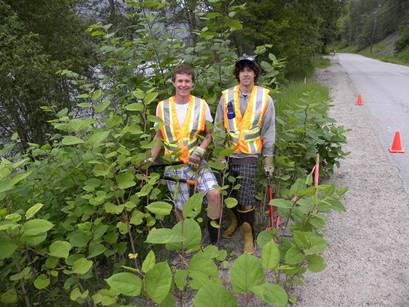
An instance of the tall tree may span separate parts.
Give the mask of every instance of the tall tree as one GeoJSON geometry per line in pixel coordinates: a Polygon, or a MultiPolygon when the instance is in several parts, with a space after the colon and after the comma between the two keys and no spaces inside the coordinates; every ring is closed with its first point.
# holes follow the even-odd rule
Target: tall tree
{"type": "Polygon", "coordinates": [[[47,132],[51,129],[47,122],[51,115],[43,110],[58,110],[72,105],[72,86],[60,75],[56,73],[60,70],[68,69],[81,74],[91,74],[91,66],[94,62],[91,45],[87,43],[85,25],[75,12],[75,1],[67,0],[50,1],[0,0],[0,63],[0,127],[3,137],[9,137],[12,132],[17,132],[23,148],[27,148],[29,142],[40,143],[47,143],[47,132]]]}

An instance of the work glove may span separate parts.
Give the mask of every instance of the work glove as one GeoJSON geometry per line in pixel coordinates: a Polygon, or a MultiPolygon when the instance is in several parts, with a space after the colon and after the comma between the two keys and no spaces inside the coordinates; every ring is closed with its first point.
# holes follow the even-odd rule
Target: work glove
{"type": "Polygon", "coordinates": [[[205,153],[205,149],[201,148],[202,147],[197,147],[194,151],[190,156],[188,164],[194,170],[198,170],[200,166],[202,159],[205,153]]]}
{"type": "Polygon", "coordinates": [[[274,171],[273,156],[267,156],[265,157],[264,158],[264,168],[265,174],[268,178],[272,178],[273,176],[274,171]]]}

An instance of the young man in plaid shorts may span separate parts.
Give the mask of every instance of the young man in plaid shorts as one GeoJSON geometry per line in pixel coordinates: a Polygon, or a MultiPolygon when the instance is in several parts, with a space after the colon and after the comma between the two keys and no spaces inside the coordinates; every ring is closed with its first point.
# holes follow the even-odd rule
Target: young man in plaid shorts
{"type": "MultiPolygon", "coordinates": [[[[194,71],[189,65],[183,64],[175,68],[172,77],[172,82],[175,89],[175,95],[158,103],[156,112],[156,116],[162,120],[162,125],[155,135],[155,140],[161,140],[152,149],[152,162],[156,159],[160,151],[163,143],[165,150],[165,155],[172,155],[181,161],[184,165],[180,167],[167,167],[165,170],[165,176],[181,179],[193,179],[197,180],[196,191],[200,191],[205,193],[207,200],[208,208],[207,210],[209,235],[211,243],[217,243],[218,230],[211,225],[211,221],[217,222],[221,213],[221,203],[220,192],[216,189],[217,185],[217,180],[203,158],[206,150],[211,141],[211,134],[209,130],[206,126],[206,121],[213,121],[209,107],[204,100],[191,95],[194,81],[194,71]]],[[[168,190],[174,195],[175,213],[178,222],[183,219],[182,211],[185,203],[189,197],[189,187],[186,183],[171,181],[167,181],[168,190]]]]}
{"type": "Polygon", "coordinates": [[[275,141],[275,113],[273,101],[268,90],[255,84],[260,73],[260,69],[254,58],[246,56],[236,60],[234,74],[239,84],[224,91],[220,100],[216,113],[216,130],[224,130],[228,138],[228,143],[235,151],[229,159],[229,171],[232,176],[239,177],[236,183],[241,185],[240,189],[235,191],[235,196],[238,201],[238,206],[228,211],[231,224],[223,233],[223,237],[228,238],[232,236],[238,226],[242,228],[244,240],[244,253],[251,253],[255,252],[254,243],[254,212],[256,204],[256,168],[258,158],[262,155],[264,159],[264,170],[268,176],[272,176],[274,170],[273,163],[273,148],[275,141]]]}

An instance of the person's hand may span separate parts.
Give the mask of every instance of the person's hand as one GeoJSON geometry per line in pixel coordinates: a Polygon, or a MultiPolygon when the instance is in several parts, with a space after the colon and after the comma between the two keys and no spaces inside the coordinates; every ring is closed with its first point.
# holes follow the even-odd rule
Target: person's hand
{"type": "Polygon", "coordinates": [[[272,178],[273,176],[274,171],[273,156],[266,156],[264,159],[264,170],[267,177],[272,178]]]}
{"type": "Polygon", "coordinates": [[[197,147],[191,155],[190,154],[188,165],[194,170],[195,170],[199,169],[202,159],[204,155],[205,151],[203,148],[199,147],[197,147]]]}

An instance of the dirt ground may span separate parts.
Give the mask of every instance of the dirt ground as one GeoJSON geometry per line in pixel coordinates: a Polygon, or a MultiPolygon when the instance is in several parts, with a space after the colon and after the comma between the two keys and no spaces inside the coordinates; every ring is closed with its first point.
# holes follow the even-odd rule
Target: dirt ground
{"type": "Polygon", "coordinates": [[[339,124],[352,129],[347,135],[349,141],[344,150],[352,152],[340,165],[331,180],[338,186],[346,186],[350,189],[343,199],[348,211],[344,214],[336,213],[330,215],[325,232],[328,248],[324,255],[327,262],[327,269],[320,273],[306,273],[305,284],[297,289],[295,294],[298,298],[297,307],[360,306],[409,306],[409,197],[404,188],[398,171],[393,165],[386,149],[382,147],[373,127],[370,116],[364,106],[356,106],[357,91],[338,63],[336,56],[331,58],[332,64],[329,68],[320,70],[317,75],[317,80],[330,88],[333,105],[330,114],[339,124]]]}

